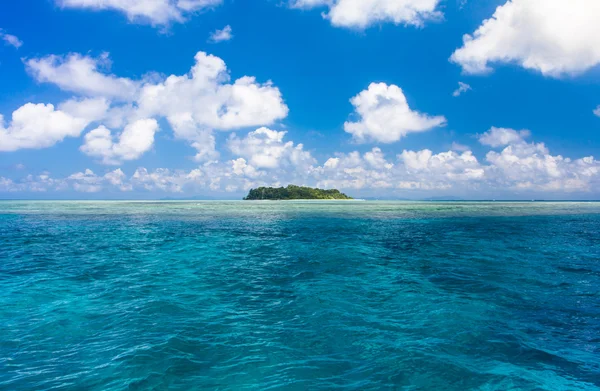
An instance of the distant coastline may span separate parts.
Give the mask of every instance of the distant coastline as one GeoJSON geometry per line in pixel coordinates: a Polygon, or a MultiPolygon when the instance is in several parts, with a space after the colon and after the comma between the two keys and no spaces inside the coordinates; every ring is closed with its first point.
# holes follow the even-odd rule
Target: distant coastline
{"type": "MultiPolygon", "coordinates": [[[[239,194],[236,196],[219,197],[203,196],[177,197],[149,198],[96,198],[92,197],[84,198],[0,198],[0,202],[195,202],[239,202],[243,201],[239,194]]],[[[434,199],[428,198],[420,199],[365,197],[359,198],[351,198],[345,199],[351,201],[383,202],[430,203],[600,203],[600,199],[506,199],[502,198],[494,199],[459,199],[444,198],[434,199]]],[[[294,199],[293,201],[313,201],[316,199],[294,199]]],[[[322,199],[333,201],[334,199],[322,199]]]]}
{"type": "Polygon", "coordinates": [[[277,188],[269,187],[260,187],[256,189],[251,189],[248,194],[244,199],[245,201],[268,200],[277,200],[281,201],[294,200],[352,200],[354,199],[336,189],[326,190],[322,189],[289,185],[290,186],[277,188]]]}

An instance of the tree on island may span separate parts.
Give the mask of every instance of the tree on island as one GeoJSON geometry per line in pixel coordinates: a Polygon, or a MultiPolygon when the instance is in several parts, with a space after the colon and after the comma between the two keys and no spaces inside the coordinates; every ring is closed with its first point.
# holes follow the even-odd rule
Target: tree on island
{"type": "Polygon", "coordinates": [[[262,187],[255,189],[251,189],[248,195],[243,200],[297,200],[301,199],[318,200],[350,200],[354,198],[348,196],[336,189],[326,190],[322,189],[290,185],[286,187],[275,188],[271,187],[262,187]]]}

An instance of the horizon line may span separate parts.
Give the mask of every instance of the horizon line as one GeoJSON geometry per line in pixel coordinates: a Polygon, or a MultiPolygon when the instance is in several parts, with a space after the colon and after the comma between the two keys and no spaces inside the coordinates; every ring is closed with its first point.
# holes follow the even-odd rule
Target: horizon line
{"type": "Polygon", "coordinates": [[[372,202],[388,201],[401,202],[530,202],[600,202],[600,199],[506,199],[398,199],[388,198],[374,199],[370,197],[368,198],[357,198],[345,200],[329,199],[301,199],[279,200],[256,200],[230,199],[196,199],[192,198],[170,199],[151,198],[147,199],[106,199],[100,198],[96,199],[68,198],[50,198],[46,199],[24,198],[7,199],[0,198],[0,202],[21,201],[41,201],[45,202],[54,201],[75,201],[98,202],[170,202],[221,202],[225,201],[230,202],[275,202],[306,201],[329,202],[347,202],[351,201],[372,202]]]}

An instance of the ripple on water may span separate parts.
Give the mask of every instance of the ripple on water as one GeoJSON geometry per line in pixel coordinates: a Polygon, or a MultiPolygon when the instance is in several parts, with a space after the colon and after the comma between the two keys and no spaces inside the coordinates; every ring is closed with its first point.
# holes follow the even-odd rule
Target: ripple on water
{"type": "Polygon", "coordinates": [[[0,389],[23,390],[56,389],[117,390],[179,389],[262,390],[274,389],[305,390],[600,390],[600,203],[260,203],[190,202],[1,202],[0,211],[0,389]]]}

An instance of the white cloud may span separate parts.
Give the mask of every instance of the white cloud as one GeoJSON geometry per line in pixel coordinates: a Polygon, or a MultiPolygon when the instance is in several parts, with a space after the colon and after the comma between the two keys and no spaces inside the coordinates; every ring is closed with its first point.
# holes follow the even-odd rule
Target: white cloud
{"type": "Polygon", "coordinates": [[[453,151],[461,152],[465,152],[470,150],[470,147],[459,143],[457,142],[453,142],[450,149],[453,151]]]}
{"type": "Polygon", "coordinates": [[[127,180],[125,173],[119,168],[104,175],[103,179],[111,185],[116,187],[122,191],[130,191],[134,189],[130,183],[125,183],[127,180]]]}
{"type": "MultiPolygon", "coordinates": [[[[107,73],[108,55],[104,54],[98,58],[73,54],[66,56],[51,56],[27,61],[28,70],[38,81],[52,83],[67,91],[71,91],[90,98],[87,99],[76,98],[62,104],[66,112],[85,116],[109,128],[120,128],[141,119],[166,118],[171,126],[176,138],[188,141],[197,151],[195,158],[198,162],[218,159],[213,131],[226,131],[264,125],[270,125],[287,116],[288,109],[278,88],[269,81],[261,83],[251,76],[245,76],[231,82],[224,60],[199,51],[195,57],[196,62],[188,74],[163,77],[155,74],[142,80],[132,80],[107,73]]],[[[121,160],[108,158],[104,162],[121,160]]],[[[101,134],[106,135],[106,127],[101,134]]]]}
{"type": "Polygon", "coordinates": [[[194,123],[196,127],[220,130],[230,130],[247,127],[271,124],[287,116],[288,109],[283,100],[279,89],[270,82],[259,84],[254,77],[244,76],[229,84],[229,76],[224,60],[200,51],[195,57],[196,62],[189,75],[178,76],[172,75],[159,84],[147,84],[142,88],[138,104],[141,112],[164,116],[172,123],[180,121],[182,117],[194,123]]]}
{"type": "MultiPolygon", "coordinates": [[[[488,132],[500,137],[493,144],[504,147],[500,152],[494,151],[488,152],[485,159],[487,164],[482,164],[469,150],[461,153],[449,151],[436,154],[429,150],[413,151],[403,151],[395,161],[386,159],[378,148],[364,155],[355,152],[339,155],[326,161],[324,165],[315,169],[317,185],[323,187],[335,187],[345,189],[388,189],[388,194],[394,190],[412,191],[422,194],[440,194],[440,192],[451,192],[468,198],[489,195],[509,195],[513,198],[526,197],[530,194],[536,194],[541,197],[572,193],[600,192],[600,162],[592,157],[572,159],[557,155],[552,155],[543,143],[528,143],[523,139],[528,133],[503,128],[503,132],[493,131],[488,132]],[[513,136],[501,138],[500,133],[513,136]]],[[[483,144],[491,141],[483,138],[483,144]]]]}
{"type": "MultiPolygon", "coordinates": [[[[594,190],[599,191],[598,182],[600,175],[600,163],[591,156],[573,160],[559,155],[551,155],[547,147],[542,143],[528,143],[521,137],[516,137],[524,132],[512,131],[513,137],[509,137],[510,141],[503,139],[505,147],[501,152],[491,151],[487,153],[486,158],[489,164],[486,168],[486,176],[491,186],[499,188],[505,187],[520,191],[532,190],[554,192],[582,192],[594,190]]],[[[496,145],[500,145],[499,141],[496,145]]]]}
{"type": "Polygon", "coordinates": [[[220,0],[177,0],[176,5],[179,9],[190,12],[198,11],[204,9],[220,5],[224,1],[220,0]]]}
{"type": "Polygon", "coordinates": [[[283,139],[286,134],[285,130],[280,132],[263,127],[251,132],[243,139],[237,138],[234,134],[228,141],[228,146],[232,153],[248,160],[250,164],[256,168],[267,168],[271,169],[285,167],[307,167],[316,163],[309,152],[304,150],[302,144],[295,145],[292,141],[284,142],[283,139]]]}
{"type": "Polygon", "coordinates": [[[133,188],[130,183],[126,183],[128,180],[124,172],[120,169],[109,172],[103,176],[99,176],[89,169],[85,169],[87,170],[73,174],[66,178],[64,182],[72,187],[76,192],[93,193],[97,193],[109,187],[115,188],[120,191],[131,191],[133,188]]]}
{"type": "Polygon", "coordinates": [[[210,132],[214,130],[229,131],[254,126],[269,125],[287,116],[288,108],[283,101],[280,90],[270,82],[259,84],[254,77],[245,76],[230,83],[226,66],[223,60],[200,51],[196,56],[196,62],[189,75],[178,76],[172,75],[159,84],[146,84],[142,89],[138,100],[139,112],[146,116],[162,116],[167,118],[177,138],[188,140],[198,151],[197,160],[213,160],[217,155],[214,149],[214,138],[210,132]]]}
{"type": "Polygon", "coordinates": [[[451,60],[462,66],[465,73],[478,74],[491,72],[491,63],[515,63],[525,68],[538,71],[545,75],[554,77],[578,74],[600,64],[600,46],[597,42],[600,35],[600,2],[593,0],[511,0],[497,8],[493,16],[483,22],[473,35],[464,35],[464,45],[453,53],[451,60]]]}
{"type": "Polygon", "coordinates": [[[384,161],[382,151],[375,147],[371,152],[373,164],[367,163],[366,158],[358,152],[353,152],[346,154],[337,154],[336,157],[328,159],[323,165],[315,170],[315,177],[318,187],[327,188],[354,189],[373,188],[377,189],[394,187],[391,183],[393,163],[384,161]]]}
{"type": "Polygon", "coordinates": [[[96,193],[105,190],[132,191],[131,179],[127,177],[123,171],[119,169],[109,172],[102,176],[95,174],[91,169],[87,169],[82,172],[78,172],[63,178],[53,178],[47,173],[43,173],[39,175],[28,175],[21,180],[15,181],[6,178],[0,177],[0,192],[59,192],[73,190],[77,192],[96,193]]]}
{"type": "Polygon", "coordinates": [[[58,107],[60,110],[72,116],[85,119],[89,122],[97,121],[103,119],[107,116],[110,106],[110,102],[104,98],[93,98],[87,99],[71,99],[61,103],[58,107]]]}
{"type": "Polygon", "coordinates": [[[59,179],[51,178],[48,173],[43,173],[39,175],[28,175],[24,178],[18,181],[14,181],[11,179],[0,177],[0,192],[34,192],[61,191],[68,190],[68,183],[63,179],[59,179]]]}
{"type": "Polygon", "coordinates": [[[84,118],[75,117],[60,110],[55,110],[54,106],[50,104],[38,104],[28,103],[13,112],[10,124],[6,128],[4,119],[0,114],[0,151],[13,151],[26,148],[31,149],[38,149],[52,146],[67,137],[78,137],[90,121],[84,118]]]}
{"type": "Polygon", "coordinates": [[[161,191],[174,193],[178,193],[189,187],[193,188],[197,186],[214,191],[220,189],[220,175],[211,175],[211,165],[206,165],[199,168],[186,172],[181,170],[157,169],[151,172],[144,168],[138,168],[130,179],[134,187],[141,187],[148,191],[161,191]]]}
{"type": "Polygon", "coordinates": [[[415,151],[406,150],[396,156],[388,156],[378,147],[364,153],[355,152],[334,154],[319,166],[313,157],[298,144],[285,140],[285,133],[263,128],[250,133],[244,138],[231,137],[230,144],[233,154],[238,157],[226,162],[207,162],[190,171],[166,169],[149,170],[142,167],[129,176],[119,169],[100,176],[89,170],[77,173],[62,179],[56,179],[47,174],[35,176],[29,175],[22,179],[0,178],[0,192],[25,191],[63,191],[68,189],[84,192],[115,191],[140,191],[197,194],[232,192],[240,193],[261,186],[284,186],[290,183],[346,190],[351,194],[364,191],[376,194],[422,197],[444,194],[458,195],[467,198],[489,197],[500,198],[563,198],[569,194],[600,194],[600,162],[592,156],[574,159],[552,154],[544,144],[525,141],[528,132],[493,128],[481,140],[486,146],[491,143],[503,149],[489,151],[482,162],[470,151],[459,152],[451,151],[435,153],[427,149],[415,151]]]}
{"type": "Polygon", "coordinates": [[[397,25],[401,24],[421,27],[428,21],[441,19],[443,15],[437,8],[440,0],[291,0],[290,4],[294,8],[307,9],[317,7],[327,7],[330,11],[324,15],[335,26],[363,29],[377,23],[391,22],[397,25]]]}
{"type": "Polygon", "coordinates": [[[251,178],[255,178],[260,176],[263,172],[259,171],[254,167],[248,164],[248,162],[243,158],[238,158],[238,159],[231,161],[232,166],[232,170],[235,175],[241,176],[245,176],[251,178]]]}
{"type": "Polygon", "coordinates": [[[410,133],[427,131],[433,128],[445,125],[446,119],[442,116],[431,116],[411,110],[403,92],[398,86],[381,83],[372,83],[368,88],[352,98],[351,102],[355,108],[356,114],[360,119],[356,122],[346,122],[344,126],[345,131],[353,135],[356,140],[360,142],[371,140],[387,143],[395,142],[410,133]]]}
{"type": "Polygon", "coordinates": [[[596,116],[600,117],[600,104],[593,112],[596,116]]]}
{"type": "Polygon", "coordinates": [[[530,136],[530,132],[527,130],[522,130],[518,131],[513,129],[492,127],[489,131],[479,136],[479,140],[481,144],[493,147],[494,148],[511,144],[524,142],[522,141],[530,136]]]}
{"type": "Polygon", "coordinates": [[[219,30],[218,29],[212,33],[211,34],[209,40],[209,42],[216,43],[230,40],[233,38],[232,29],[230,25],[226,25],[223,29],[219,30]]]}
{"type": "Polygon", "coordinates": [[[184,22],[188,14],[214,7],[222,3],[222,0],[56,0],[57,4],[64,8],[75,8],[95,10],[114,10],[124,13],[131,22],[138,22],[149,23],[153,25],[167,25],[173,22],[184,22]]]}
{"type": "Polygon", "coordinates": [[[197,152],[193,159],[198,162],[214,161],[218,159],[220,155],[216,148],[216,141],[214,136],[212,132],[207,130],[203,132],[196,132],[191,143],[191,145],[197,152]]]}
{"type": "Polygon", "coordinates": [[[131,179],[134,185],[150,191],[157,190],[171,192],[196,191],[208,190],[212,192],[233,192],[246,191],[252,187],[267,186],[278,186],[291,183],[307,183],[317,161],[308,152],[304,150],[302,145],[289,141],[284,140],[286,132],[279,132],[265,128],[260,128],[255,131],[248,133],[246,137],[240,138],[233,136],[228,140],[228,145],[234,155],[239,157],[227,162],[208,162],[189,172],[177,170],[162,169],[151,172],[145,169],[138,169],[131,179]]]}
{"type": "Polygon", "coordinates": [[[416,152],[412,151],[403,151],[399,158],[403,163],[405,168],[408,173],[417,174],[422,174],[419,178],[422,181],[427,181],[428,176],[441,177],[445,180],[453,181],[459,181],[478,180],[483,178],[484,172],[475,156],[469,151],[458,153],[453,151],[443,152],[438,154],[434,154],[428,149],[416,152]]]}
{"type": "Polygon", "coordinates": [[[435,154],[431,150],[411,151],[404,151],[393,160],[388,160],[379,148],[374,148],[369,152],[362,154],[355,152],[344,154],[340,154],[335,158],[331,158],[322,166],[316,169],[317,185],[323,187],[336,187],[346,189],[385,189],[429,191],[457,188],[465,189],[470,188],[476,188],[484,178],[484,171],[477,159],[468,151],[461,154],[452,151],[435,154]]]}
{"type": "Polygon", "coordinates": [[[151,148],[154,142],[154,137],[159,128],[157,121],[153,119],[142,119],[127,125],[119,136],[117,141],[113,140],[113,136],[110,130],[103,126],[101,126],[87,133],[84,139],[84,144],[80,147],[81,151],[90,156],[101,158],[103,164],[117,165],[124,161],[137,159],[151,148]]]}
{"type": "Polygon", "coordinates": [[[98,192],[102,190],[102,179],[95,174],[90,169],[86,169],[85,172],[80,172],[73,174],[66,179],[70,180],[75,191],[81,192],[92,193],[98,192]]]}
{"type": "Polygon", "coordinates": [[[134,97],[138,88],[138,83],[126,78],[121,78],[101,72],[101,70],[108,70],[110,66],[110,61],[106,52],[99,57],[95,58],[74,53],[66,56],[60,56],[52,55],[37,59],[30,59],[26,61],[27,71],[39,82],[45,82],[54,84],[64,90],[92,97],[104,97],[128,100],[134,97]]]}
{"type": "Polygon", "coordinates": [[[452,95],[455,97],[458,97],[464,93],[472,89],[470,85],[463,82],[458,82],[459,86],[458,87],[453,93],[452,95]]]}
{"type": "Polygon", "coordinates": [[[0,39],[4,41],[5,43],[6,44],[12,46],[17,49],[21,47],[23,43],[19,38],[14,35],[9,34],[3,31],[5,30],[1,29],[0,30],[0,39]]]}
{"type": "Polygon", "coordinates": [[[8,178],[2,177],[0,177],[0,192],[13,192],[17,191],[17,186],[14,182],[14,181],[8,178]]]}
{"type": "Polygon", "coordinates": [[[305,9],[309,9],[315,7],[319,7],[327,5],[327,6],[331,6],[334,4],[333,1],[321,0],[290,0],[290,6],[293,8],[305,9]]]}

